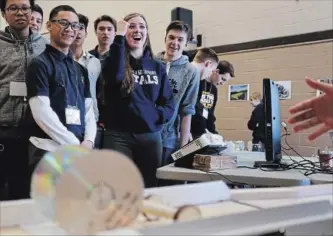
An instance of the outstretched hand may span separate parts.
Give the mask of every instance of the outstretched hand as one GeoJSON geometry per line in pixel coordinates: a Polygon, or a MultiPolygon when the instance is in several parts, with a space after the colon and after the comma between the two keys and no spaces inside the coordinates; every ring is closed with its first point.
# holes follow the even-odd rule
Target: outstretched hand
{"type": "Polygon", "coordinates": [[[333,129],[333,85],[318,82],[309,78],[306,78],[306,82],[311,88],[322,91],[324,94],[320,95],[319,97],[315,97],[298,103],[290,108],[289,111],[292,116],[288,119],[288,123],[295,125],[293,129],[296,133],[300,132],[318,125],[322,126],[317,130],[308,136],[308,138],[310,141],[315,139],[327,132],[333,129]]]}

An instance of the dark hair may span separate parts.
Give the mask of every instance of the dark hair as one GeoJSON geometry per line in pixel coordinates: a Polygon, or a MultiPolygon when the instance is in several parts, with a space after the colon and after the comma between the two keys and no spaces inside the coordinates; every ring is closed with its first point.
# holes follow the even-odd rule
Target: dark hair
{"type": "Polygon", "coordinates": [[[94,21],[94,29],[96,32],[98,24],[103,21],[107,21],[111,23],[113,26],[116,32],[117,28],[117,21],[115,19],[108,15],[103,15],[99,17],[94,21]]]}
{"type": "MultiPolygon", "coordinates": [[[[6,7],[7,0],[0,0],[0,8],[2,12],[4,12],[6,7]]],[[[32,9],[35,5],[35,0],[30,0],[30,6],[32,9]]]]}
{"type": "Polygon", "coordinates": [[[219,74],[230,73],[231,77],[235,77],[235,73],[233,65],[228,61],[224,60],[221,60],[218,65],[217,69],[219,70],[219,74]]]}
{"type": "Polygon", "coordinates": [[[194,58],[193,61],[201,63],[208,59],[214,60],[217,64],[219,61],[219,59],[216,52],[213,50],[209,48],[201,48],[203,49],[199,49],[194,58]]]}
{"type": "Polygon", "coordinates": [[[197,51],[195,49],[194,53],[193,51],[185,51],[185,49],[182,53],[182,55],[184,55],[188,57],[190,63],[191,62],[192,62],[194,58],[197,51]]]}
{"type": "Polygon", "coordinates": [[[43,11],[41,7],[37,4],[35,4],[32,8],[32,12],[37,12],[41,14],[41,15],[43,19],[43,11]]]}
{"type": "Polygon", "coordinates": [[[68,5],[60,5],[52,9],[49,16],[49,20],[51,20],[57,16],[60,11],[69,11],[74,13],[77,14],[77,13],[74,8],[68,5]]]}
{"type": "MultiPolygon", "coordinates": [[[[125,80],[123,80],[122,88],[126,90],[128,94],[134,90],[135,82],[135,81],[132,74],[132,69],[130,63],[130,52],[127,46],[126,49],[126,65],[125,76],[125,80]]],[[[127,22],[131,19],[135,17],[140,17],[145,21],[147,29],[147,34],[146,41],[143,47],[144,47],[144,52],[149,51],[151,56],[153,55],[153,53],[150,41],[148,30],[148,26],[147,21],[143,15],[139,13],[132,13],[125,16],[123,20],[127,22]]]]}
{"type": "Polygon", "coordinates": [[[89,21],[88,17],[82,14],[78,13],[79,23],[80,23],[84,24],[85,28],[86,31],[89,23],[89,21]]]}
{"type": "Polygon", "coordinates": [[[186,33],[187,37],[186,38],[187,43],[189,41],[191,36],[191,32],[190,28],[187,24],[182,21],[178,21],[178,20],[176,21],[172,21],[168,26],[166,30],[166,37],[167,35],[168,34],[170,30],[178,30],[186,33]]]}

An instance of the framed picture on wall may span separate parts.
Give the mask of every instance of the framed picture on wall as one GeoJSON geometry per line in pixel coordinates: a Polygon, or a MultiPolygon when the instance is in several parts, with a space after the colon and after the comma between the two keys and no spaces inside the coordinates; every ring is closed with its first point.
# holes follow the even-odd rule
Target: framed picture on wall
{"type": "Polygon", "coordinates": [[[291,81],[277,81],[276,83],[278,86],[279,96],[280,100],[292,99],[291,98],[291,81]]]}
{"type": "MultiPolygon", "coordinates": [[[[324,83],[333,84],[333,79],[329,79],[325,78],[326,79],[319,79],[318,81],[322,83],[324,83]]],[[[316,96],[321,96],[319,95],[323,94],[323,92],[319,90],[316,91],[316,96]]]]}
{"type": "Polygon", "coordinates": [[[249,84],[240,84],[238,85],[229,85],[228,94],[228,101],[248,101],[249,99],[249,84]]]}

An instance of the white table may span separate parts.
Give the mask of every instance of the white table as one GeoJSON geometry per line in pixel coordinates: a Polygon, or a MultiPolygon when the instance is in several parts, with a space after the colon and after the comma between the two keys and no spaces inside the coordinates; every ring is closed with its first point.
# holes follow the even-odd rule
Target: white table
{"type": "MultiPolygon", "coordinates": [[[[309,185],[314,184],[333,183],[333,175],[325,174],[315,174],[308,176],[303,175],[304,171],[293,169],[295,170],[277,171],[264,171],[260,169],[239,168],[235,169],[216,170],[214,173],[209,173],[197,170],[175,167],[173,163],[172,164],[162,167],[157,170],[157,176],[159,179],[163,179],[187,181],[203,181],[222,180],[229,184],[233,184],[237,183],[244,184],[262,186],[271,186],[276,187],[309,185]]],[[[255,161],[265,161],[265,154],[261,152],[234,152],[232,154],[237,156],[238,166],[253,167],[255,161]]],[[[289,156],[283,156],[282,162],[286,163],[290,163],[292,162],[289,156]]],[[[291,156],[292,160],[299,161],[303,159],[299,157],[291,156]]],[[[318,161],[314,158],[306,157],[310,161],[314,162],[318,161]]]]}
{"type": "MultiPolygon", "coordinates": [[[[243,234],[247,235],[253,231],[249,232],[248,227],[257,228],[257,231],[262,231],[262,224],[268,224],[266,218],[276,218],[285,222],[280,223],[281,227],[289,226],[289,220],[284,220],[284,215],[277,212],[273,213],[268,213],[266,216],[256,212],[266,209],[268,210],[276,207],[285,209],[284,214],[291,216],[290,219],[296,221],[308,215],[312,218],[320,214],[318,207],[324,208],[324,212],[326,219],[313,219],[292,224],[294,225],[305,224],[312,230],[314,235],[321,233],[321,229],[314,229],[307,224],[320,220],[320,224],[327,219],[327,213],[332,206],[319,206],[314,202],[329,200],[332,204],[332,195],[333,185],[321,185],[297,187],[279,188],[270,188],[243,190],[230,190],[221,182],[211,182],[209,183],[203,183],[147,189],[145,191],[146,194],[153,194],[161,197],[172,204],[188,203],[195,202],[200,208],[204,218],[193,223],[195,223],[190,229],[186,228],[181,228],[179,233],[195,228],[199,229],[197,234],[204,232],[214,234],[227,234],[231,235],[232,231],[236,231],[236,235],[243,234]],[[239,221],[243,217],[243,223],[248,226],[243,233],[239,233],[239,226],[235,220],[239,221]],[[296,204],[307,204],[302,208],[300,207],[296,210],[292,210],[296,204]],[[248,220],[255,221],[252,227],[248,220]],[[195,200],[188,200],[189,196],[193,196],[195,200]],[[226,221],[237,227],[228,226],[226,221]],[[208,201],[212,202],[208,204],[199,204],[208,201]]],[[[42,217],[34,203],[33,200],[21,200],[23,201],[1,202],[0,214],[5,218],[0,223],[4,227],[0,229],[2,235],[63,235],[59,228],[42,217]],[[22,227],[24,224],[29,226],[22,227]]],[[[172,229],[174,226],[179,228],[179,224],[172,224],[169,222],[162,222],[160,223],[147,223],[142,226],[135,224],[126,229],[110,232],[106,232],[102,235],[117,235],[121,234],[128,235],[136,234],[143,229],[143,233],[150,228],[168,226],[172,229]]],[[[271,228],[265,227],[269,231],[274,230],[276,222],[272,220],[271,228]]],[[[331,223],[329,223],[328,233],[333,233],[331,223]]],[[[328,219],[332,219],[331,213],[328,219]]],[[[294,232],[298,235],[301,232],[294,232]]],[[[244,229],[244,225],[240,226],[244,229]]]]}

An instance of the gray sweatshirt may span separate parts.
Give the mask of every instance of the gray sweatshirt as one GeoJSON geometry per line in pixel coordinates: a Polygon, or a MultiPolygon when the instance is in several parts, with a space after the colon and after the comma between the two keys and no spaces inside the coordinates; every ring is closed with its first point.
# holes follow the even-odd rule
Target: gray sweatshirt
{"type": "Polygon", "coordinates": [[[198,71],[189,61],[187,56],[183,55],[178,60],[171,62],[165,62],[163,58],[164,53],[161,53],[156,56],[158,60],[164,63],[166,66],[168,77],[173,91],[175,104],[175,112],[173,116],[169,122],[165,126],[162,131],[163,147],[168,148],[175,149],[179,145],[180,129],[180,122],[181,116],[191,115],[195,115],[195,106],[199,89],[200,75],[198,71]]]}
{"type": "Polygon", "coordinates": [[[17,40],[14,35],[10,33],[7,27],[4,31],[0,31],[0,133],[0,137],[5,135],[5,131],[10,133],[11,128],[18,130],[14,128],[22,124],[26,116],[27,107],[28,107],[27,99],[23,97],[10,96],[10,82],[17,81],[25,82],[25,76],[27,67],[31,60],[32,59],[44,51],[47,41],[44,37],[38,34],[31,33],[27,40],[17,40]]]}

